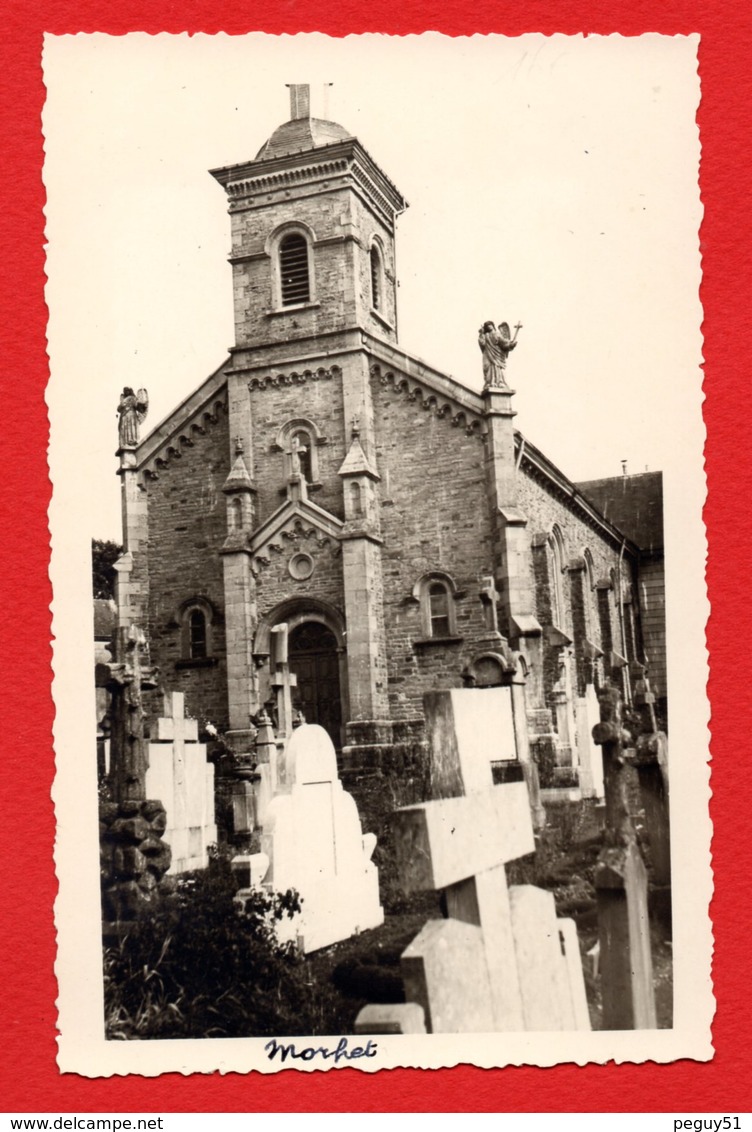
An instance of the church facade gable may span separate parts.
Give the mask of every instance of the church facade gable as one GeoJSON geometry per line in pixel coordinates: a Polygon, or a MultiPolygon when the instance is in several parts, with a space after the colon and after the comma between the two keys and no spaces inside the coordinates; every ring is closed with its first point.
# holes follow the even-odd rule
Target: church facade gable
{"type": "Polygon", "coordinates": [[[253,161],[212,172],[227,192],[232,228],[236,342],[229,361],[140,445],[137,455],[140,496],[129,479],[129,506],[146,515],[146,535],[128,559],[135,616],[146,610],[154,658],[169,686],[186,692],[189,712],[215,723],[241,755],[253,751],[253,717],[273,704],[272,629],[287,624],[291,668],[298,678],[298,705],[310,721],[323,723],[350,770],[388,765],[421,741],[423,693],[468,684],[525,679],[530,742],[546,786],[567,791],[589,783],[584,767],[597,711],[596,690],[608,677],[625,682],[642,657],[637,549],[514,429],[513,391],[504,381],[505,358],[480,395],[400,349],[396,333],[395,224],[406,202],[358,141],[336,124],[295,116],[308,100],[294,97],[292,120],[274,134],[253,161]]]}

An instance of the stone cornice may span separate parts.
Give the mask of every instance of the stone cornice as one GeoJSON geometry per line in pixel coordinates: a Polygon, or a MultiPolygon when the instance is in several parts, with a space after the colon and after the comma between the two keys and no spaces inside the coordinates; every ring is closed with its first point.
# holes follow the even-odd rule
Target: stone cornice
{"type": "Polygon", "coordinates": [[[210,426],[214,425],[227,410],[227,377],[225,369],[228,364],[227,359],[209,378],[151,431],[140,443],[136,451],[137,469],[151,478],[157,478],[159,469],[181,456],[184,449],[193,445],[195,436],[204,434],[210,426]]]}
{"type": "Polygon", "coordinates": [[[250,175],[237,180],[230,180],[223,183],[231,201],[244,198],[311,181],[328,176],[333,176],[348,172],[349,164],[345,158],[273,172],[250,175]]]}
{"type": "Polygon", "coordinates": [[[265,160],[257,160],[210,170],[211,175],[226,189],[231,205],[244,201],[258,193],[267,193],[327,178],[350,175],[365,191],[374,204],[391,220],[407,208],[407,202],[396,187],[356,138],[349,138],[293,154],[282,155],[265,160]]]}
{"type": "Polygon", "coordinates": [[[394,391],[406,396],[410,401],[419,403],[424,410],[431,412],[440,419],[445,419],[455,427],[463,427],[467,435],[484,438],[483,420],[442,391],[438,391],[429,383],[407,375],[396,368],[389,368],[375,362],[370,369],[371,376],[378,379],[384,387],[392,387],[394,391]]]}
{"type": "Polygon", "coordinates": [[[270,561],[267,550],[282,551],[281,538],[292,539],[301,534],[305,537],[315,536],[320,545],[329,540],[338,545],[344,524],[335,516],[308,500],[301,500],[294,502],[288,500],[263,523],[253,534],[250,539],[250,549],[254,559],[262,563],[270,561]]]}
{"type": "Polygon", "coordinates": [[[436,369],[423,360],[408,353],[399,347],[374,336],[363,330],[361,334],[363,347],[373,356],[374,361],[382,363],[387,368],[398,369],[407,377],[414,380],[434,392],[456,403],[458,407],[480,417],[484,411],[484,403],[481,396],[451,376],[436,369]]]}
{"type": "Polygon", "coordinates": [[[272,372],[251,378],[248,383],[248,388],[252,390],[304,384],[311,382],[339,379],[341,375],[340,366],[334,365],[330,367],[319,367],[315,369],[293,370],[287,373],[281,372],[272,372]]]}

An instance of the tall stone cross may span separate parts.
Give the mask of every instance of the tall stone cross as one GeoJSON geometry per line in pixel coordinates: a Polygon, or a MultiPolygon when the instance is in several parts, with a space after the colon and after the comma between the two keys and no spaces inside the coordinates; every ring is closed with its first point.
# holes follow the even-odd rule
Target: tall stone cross
{"type": "Polygon", "coordinates": [[[526,784],[520,781],[492,787],[490,749],[510,705],[502,688],[486,690],[461,689],[426,694],[424,704],[431,759],[432,801],[397,811],[393,816],[398,876],[405,891],[442,890],[447,919],[429,921],[400,957],[407,1005],[364,1008],[356,1020],[355,1033],[419,1032],[414,1006],[418,1005],[428,1033],[588,1030],[590,1025],[575,921],[557,918],[553,894],[528,884],[507,887],[505,863],[534,851],[534,838],[526,784]]]}
{"type": "Polygon", "coordinates": [[[111,763],[111,775],[114,800],[118,802],[131,801],[142,801],[146,799],[145,779],[148,766],[148,744],[144,734],[144,713],[142,703],[142,691],[156,687],[156,670],[146,662],[146,638],[137,626],[132,626],[119,630],[117,645],[117,662],[111,665],[108,686],[112,696],[111,763]]]}
{"type": "MultiPolygon", "coordinates": [[[[493,786],[488,751],[482,752],[484,729],[479,720],[474,743],[457,734],[452,714],[445,709],[443,696],[426,697],[433,751],[431,783],[434,800],[398,811],[394,816],[395,842],[401,881],[406,891],[444,890],[448,927],[435,921],[425,954],[413,944],[405,955],[408,970],[413,969],[413,991],[408,998],[422,1003],[433,1031],[440,1029],[511,1031],[526,1029],[513,932],[512,914],[504,864],[534,851],[535,847],[526,782],[493,786]],[[465,992],[464,1023],[448,1025],[437,1017],[437,1003],[429,984],[449,983],[444,977],[433,978],[430,968],[435,965],[443,934],[447,936],[445,952],[454,954],[455,976],[473,954],[479,955],[486,977],[469,976],[478,995],[474,1017],[467,1017],[467,996],[465,992]]],[[[482,699],[487,693],[472,693],[478,705],[491,701],[482,699]]]]}
{"type": "Polygon", "coordinates": [[[288,625],[283,623],[272,628],[271,633],[271,651],[270,655],[271,683],[276,695],[278,722],[278,737],[286,739],[291,735],[293,727],[292,690],[297,686],[296,674],[290,672],[288,660],[288,625]]]}
{"type": "Polygon", "coordinates": [[[170,743],[172,747],[172,793],[174,800],[174,813],[169,814],[171,826],[183,829],[187,824],[187,777],[186,742],[198,743],[197,722],[185,717],[185,700],[184,693],[173,692],[164,695],[163,706],[163,716],[157,719],[155,741],[159,742],[170,743]]]}

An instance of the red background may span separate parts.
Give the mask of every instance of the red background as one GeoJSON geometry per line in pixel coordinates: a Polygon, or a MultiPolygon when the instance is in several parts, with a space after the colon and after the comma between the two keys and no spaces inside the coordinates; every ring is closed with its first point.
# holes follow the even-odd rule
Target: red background
{"type": "Polygon", "coordinates": [[[5,1],[0,40],[4,146],[2,164],[3,303],[2,504],[0,539],[4,601],[0,621],[2,724],[0,844],[3,937],[0,982],[0,1106],[6,1111],[78,1112],[95,1111],[627,1111],[728,1112],[749,1110],[750,825],[746,808],[750,801],[748,657],[750,520],[746,502],[752,495],[749,442],[738,436],[738,421],[749,419],[750,295],[749,202],[752,197],[752,165],[748,150],[752,117],[752,16],[744,0],[621,2],[527,0],[514,5],[493,0],[453,0],[430,10],[424,0],[402,0],[398,11],[384,0],[350,0],[333,6],[307,0],[239,5],[225,0],[117,0],[48,0],[36,9],[19,0],[5,1]],[[41,111],[44,95],[41,67],[42,34],[102,31],[120,35],[133,30],[214,33],[322,31],[332,35],[369,31],[399,34],[436,30],[452,35],[476,33],[700,33],[703,230],[708,506],[711,678],[715,895],[712,908],[716,939],[715,985],[718,1007],[713,1029],[716,1056],[710,1063],[627,1066],[389,1071],[367,1076],[350,1069],[316,1074],[133,1077],[93,1080],[57,1073],[55,1036],[53,815],[49,795],[52,778],[47,507],[50,491],[45,455],[48,425],[43,393],[46,382],[41,111]]]}

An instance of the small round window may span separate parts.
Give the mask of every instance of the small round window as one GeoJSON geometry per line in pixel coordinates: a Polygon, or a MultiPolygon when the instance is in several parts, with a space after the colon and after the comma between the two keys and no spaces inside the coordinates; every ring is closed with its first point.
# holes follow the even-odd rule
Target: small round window
{"type": "Polygon", "coordinates": [[[288,565],[288,569],[291,576],[296,580],[302,581],[310,578],[314,570],[314,561],[312,557],[305,553],[296,553],[291,558],[288,565]]]}

